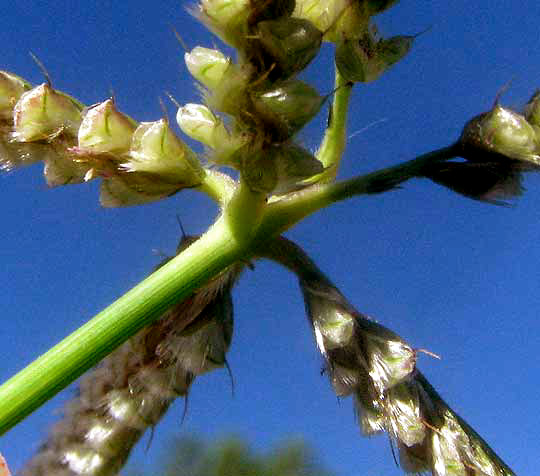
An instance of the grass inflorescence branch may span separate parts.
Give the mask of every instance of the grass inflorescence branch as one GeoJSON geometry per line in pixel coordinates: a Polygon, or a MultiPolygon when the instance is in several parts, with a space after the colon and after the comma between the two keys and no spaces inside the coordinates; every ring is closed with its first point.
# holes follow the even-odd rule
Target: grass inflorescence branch
{"type": "MultiPolygon", "coordinates": [[[[100,203],[106,207],[133,206],[167,198],[187,188],[203,192],[218,204],[220,215],[205,234],[105,310],[0,387],[0,434],[4,432],[110,353],[105,368],[116,355],[128,361],[123,342],[133,337],[139,350],[124,379],[119,401],[107,395],[109,417],[117,402],[134,404],[130,422],[112,425],[112,434],[136,441],[146,426],[155,424],[174,396],[185,395],[193,378],[215,366],[223,366],[232,330],[232,307],[229,294],[238,272],[252,257],[269,256],[298,273],[308,314],[336,394],[354,394],[365,433],[387,431],[396,443],[405,470],[430,471],[435,475],[464,474],[499,476],[512,473],[475,432],[448,407],[416,368],[416,352],[400,337],[357,312],[298,246],[277,237],[307,216],[338,201],[361,195],[374,195],[393,190],[412,178],[425,178],[471,199],[501,205],[522,193],[522,174],[540,168],[540,96],[535,93],[522,114],[502,107],[497,100],[491,109],[467,122],[460,137],[450,145],[402,163],[358,177],[336,181],[346,144],[347,111],[354,85],[375,81],[408,54],[416,37],[401,35],[383,39],[377,32],[372,18],[396,4],[397,0],[200,0],[191,12],[217,36],[237,50],[234,59],[215,48],[197,46],[185,54],[185,64],[201,92],[201,104],[178,105],[176,121],[184,134],[204,145],[204,153],[196,154],[164,118],[151,122],[138,122],[117,109],[112,97],[89,107],[53,87],[51,79],[36,87],[11,72],[0,72],[0,169],[5,171],[43,161],[45,180],[50,187],[100,181],[100,203]],[[322,93],[298,76],[319,53],[323,41],[335,43],[335,77],[333,87],[322,93]],[[156,389],[142,386],[138,370],[151,373],[157,379],[173,376],[179,380],[175,391],[142,416],[140,408],[156,389]],[[327,129],[316,154],[304,147],[298,138],[300,132],[331,100],[327,129]],[[217,297],[221,296],[212,315],[228,316],[219,323],[210,316],[188,339],[184,331],[205,312],[194,304],[194,296],[217,297]],[[201,358],[199,349],[210,342],[217,353],[201,358]],[[225,276],[233,276],[213,294],[206,291],[225,276]],[[138,340],[152,335],[150,347],[138,340]],[[179,348],[189,345],[194,354],[179,348]],[[408,417],[398,414],[405,407],[408,417]]],[[[62,474],[102,476],[100,466],[90,467],[83,456],[77,456],[62,474]]],[[[110,466],[116,472],[132,447],[127,445],[110,466]]],[[[90,439],[81,428],[77,439],[90,439]]],[[[98,441],[96,454],[106,452],[98,441]]]]}

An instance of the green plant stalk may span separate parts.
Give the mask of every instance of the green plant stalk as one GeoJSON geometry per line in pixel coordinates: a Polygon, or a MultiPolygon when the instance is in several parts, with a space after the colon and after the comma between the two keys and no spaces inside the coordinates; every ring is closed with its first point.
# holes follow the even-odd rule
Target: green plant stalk
{"type": "MultiPolygon", "coordinates": [[[[208,170],[202,184],[197,188],[220,204],[225,210],[222,216],[201,239],[146,279],[83,326],[24,369],[0,387],[0,435],[98,362],[111,351],[138,331],[158,318],[168,307],[186,297],[194,290],[236,260],[248,257],[250,248],[271,237],[281,233],[308,215],[335,202],[363,193],[371,193],[372,184],[382,181],[397,184],[414,176],[420,166],[431,161],[446,160],[456,151],[451,147],[436,151],[400,165],[340,183],[316,185],[282,200],[266,205],[261,194],[253,193],[242,182],[237,188],[231,179],[217,171],[208,170]]],[[[345,126],[351,88],[336,71],[336,88],[331,114],[331,119],[317,156],[327,169],[319,178],[323,183],[334,179],[345,145],[345,126]]]]}
{"type": "Polygon", "coordinates": [[[233,195],[235,188],[235,181],[228,175],[212,169],[206,169],[204,178],[201,184],[196,189],[206,194],[223,208],[233,195]]]}
{"type": "Polygon", "coordinates": [[[289,198],[261,207],[260,197],[254,199],[245,189],[237,191],[238,206],[228,214],[229,219],[221,218],[194,244],[116,301],[84,325],[5,383],[0,388],[0,435],[5,432],[97,363],[111,351],[142,328],[155,320],[174,303],[188,296],[191,292],[238,259],[245,259],[253,247],[284,231],[310,214],[321,208],[362,193],[368,193],[373,184],[383,180],[404,181],[415,176],[420,166],[429,162],[447,160],[456,155],[454,145],[430,153],[396,166],[338,183],[314,186],[289,198]],[[244,214],[250,219],[254,234],[246,234],[247,224],[238,224],[244,214]],[[237,223],[236,230],[228,225],[231,215],[237,223]]]}
{"type": "Polygon", "coordinates": [[[0,387],[0,435],[6,431],[99,361],[119,345],[158,317],[174,303],[179,301],[220,271],[246,254],[246,249],[235,240],[223,219],[219,220],[196,242],[175,259],[165,265],[108,307],[91,320],[40,357],[0,387]]]}
{"type": "Polygon", "coordinates": [[[299,221],[318,210],[357,195],[381,193],[390,189],[376,191],[380,184],[395,187],[412,178],[417,177],[422,167],[427,164],[446,161],[459,156],[459,149],[456,143],[451,145],[422,155],[416,158],[391,167],[343,181],[324,185],[315,185],[291,196],[269,204],[262,222],[257,233],[256,242],[262,241],[267,237],[274,236],[283,232],[299,221]]]}
{"type": "Polygon", "coordinates": [[[329,183],[335,180],[346,145],[346,124],[348,107],[352,89],[352,84],[347,83],[335,67],[335,87],[334,98],[330,112],[330,121],[316,156],[321,162],[325,168],[324,172],[308,180],[309,183],[329,183]]]}
{"type": "Polygon", "coordinates": [[[240,180],[238,186],[224,211],[224,218],[235,240],[241,243],[249,244],[256,230],[260,224],[266,207],[266,194],[252,191],[244,181],[240,180]]]}

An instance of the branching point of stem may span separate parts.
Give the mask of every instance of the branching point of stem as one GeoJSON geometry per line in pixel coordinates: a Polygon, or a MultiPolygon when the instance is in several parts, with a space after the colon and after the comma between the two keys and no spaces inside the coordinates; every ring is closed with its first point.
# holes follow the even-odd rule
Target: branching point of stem
{"type": "Polygon", "coordinates": [[[207,169],[205,172],[205,176],[202,183],[196,188],[200,191],[204,193],[219,204],[223,208],[233,195],[236,185],[235,181],[227,174],[211,169],[207,169]]]}

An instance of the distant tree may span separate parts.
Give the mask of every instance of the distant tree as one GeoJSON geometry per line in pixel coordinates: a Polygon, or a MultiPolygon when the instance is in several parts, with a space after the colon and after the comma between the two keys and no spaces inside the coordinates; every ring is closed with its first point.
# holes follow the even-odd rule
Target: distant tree
{"type": "Polygon", "coordinates": [[[128,470],[125,476],[145,476],[146,474],[154,476],[332,476],[332,473],[327,470],[318,462],[316,457],[302,440],[293,440],[285,442],[268,452],[262,454],[253,451],[247,442],[237,437],[231,436],[212,443],[205,442],[195,437],[184,437],[175,439],[168,447],[164,464],[147,472],[139,472],[135,470],[128,470]]]}

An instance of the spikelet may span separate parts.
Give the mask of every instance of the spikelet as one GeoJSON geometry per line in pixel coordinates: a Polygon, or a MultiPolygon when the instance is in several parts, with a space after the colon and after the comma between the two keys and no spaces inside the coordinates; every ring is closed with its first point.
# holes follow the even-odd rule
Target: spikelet
{"type": "Polygon", "coordinates": [[[263,64],[267,65],[267,69],[276,68],[274,74],[282,79],[286,79],[297,74],[307,66],[316,56],[321,46],[323,33],[308,20],[299,18],[284,17],[274,20],[261,21],[257,25],[257,38],[261,44],[261,56],[263,64]]]}
{"type": "Polygon", "coordinates": [[[540,167],[540,157],[539,140],[534,126],[528,122],[524,116],[495,103],[494,107],[489,111],[473,118],[465,125],[460,138],[460,143],[462,147],[463,156],[469,160],[474,162],[478,161],[483,162],[488,157],[499,160],[514,161],[523,169],[540,167]]]}
{"type": "Polygon", "coordinates": [[[326,2],[317,0],[297,0],[295,9],[293,16],[299,18],[307,19],[317,28],[324,33],[324,40],[335,42],[344,35],[350,38],[357,37],[364,32],[368,26],[371,12],[366,6],[365,2],[354,0],[338,0],[330,2],[326,2]]]}
{"type": "Polygon", "coordinates": [[[225,42],[235,47],[239,48],[243,47],[248,28],[248,18],[250,14],[250,0],[201,0],[200,4],[191,11],[196,17],[225,42]]]}
{"type": "Polygon", "coordinates": [[[14,130],[12,137],[16,142],[50,141],[60,134],[64,133],[69,136],[75,136],[82,120],[81,114],[82,110],[81,105],[68,96],[55,90],[46,82],[21,95],[14,107],[13,114],[14,130]]]}
{"type": "Polygon", "coordinates": [[[8,171],[18,167],[42,161],[44,165],[44,175],[49,186],[83,183],[101,177],[100,201],[103,207],[115,207],[142,204],[168,197],[185,188],[196,187],[203,182],[206,174],[193,151],[176,136],[165,120],[139,124],[117,109],[112,98],[88,108],[64,93],[55,90],[47,83],[33,88],[25,81],[10,73],[0,72],[0,170],[8,171]]]}
{"type": "Polygon", "coordinates": [[[177,184],[182,183],[186,186],[192,186],[201,182],[204,172],[192,150],[176,136],[165,119],[157,121],[141,123],[133,133],[128,153],[129,159],[120,166],[129,172],[145,172],[157,176],[166,181],[177,184]]]}
{"type": "Polygon", "coordinates": [[[460,194],[473,199],[497,205],[506,205],[508,200],[518,197],[523,193],[522,180],[523,172],[540,171],[540,108],[539,96],[536,92],[526,105],[523,115],[499,105],[498,97],[490,111],[477,115],[466,123],[459,139],[454,146],[456,156],[463,157],[466,161],[458,162],[425,163],[417,173],[418,177],[425,177],[460,194]]]}
{"type": "Polygon", "coordinates": [[[0,170],[8,171],[17,167],[29,165],[43,160],[45,166],[45,174],[48,185],[53,186],[81,182],[86,172],[85,168],[66,159],[67,149],[75,144],[77,127],[80,123],[83,106],[74,99],[54,89],[47,83],[33,88],[30,84],[17,76],[6,72],[0,72],[0,170]]]}
{"type": "Polygon", "coordinates": [[[281,236],[257,251],[263,256],[276,260],[297,274],[305,302],[307,316],[313,328],[317,345],[325,360],[325,369],[337,396],[353,395],[362,434],[371,435],[385,431],[395,443],[399,453],[400,464],[406,472],[415,473],[430,471],[433,476],[513,476],[513,472],[475,431],[447,405],[416,367],[416,351],[395,333],[359,313],[299,247],[281,236]]]}
{"type": "Polygon", "coordinates": [[[285,141],[294,135],[308,123],[317,114],[327,98],[319,95],[315,89],[303,81],[297,80],[289,80],[279,83],[268,89],[252,92],[251,97],[257,116],[267,129],[271,130],[273,140],[279,142],[285,141]]]}
{"type": "Polygon", "coordinates": [[[321,173],[324,169],[320,161],[315,158],[311,153],[290,141],[289,143],[271,145],[263,147],[259,150],[250,148],[249,145],[239,149],[235,157],[239,161],[243,179],[252,190],[275,195],[280,195],[301,189],[309,185],[304,181],[316,174],[321,173]]]}
{"type": "Polygon", "coordinates": [[[337,42],[335,59],[337,67],[344,78],[349,81],[354,82],[370,82],[376,80],[391,67],[406,56],[412,46],[415,36],[397,36],[387,39],[379,39],[369,30],[360,38],[343,37],[337,42]]]}
{"type": "MultiPolygon", "coordinates": [[[[20,474],[26,476],[115,476],[125,462],[132,448],[147,429],[155,426],[175,398],[187,395],[195,377],[226,364],[225,358],[232,336],[233,313],[231,290],[243,267],[237,264],[231,266],[184,301],[174,306],[154,324],[142,330],[112,353],[95,369],[82,378],[77,395],[64,409],[63,419],[52,428],[48,439],[20,474]]],[[[194,237],[184,237],[179,246],[179,251],[194,241],[194,237]]]]}

